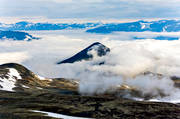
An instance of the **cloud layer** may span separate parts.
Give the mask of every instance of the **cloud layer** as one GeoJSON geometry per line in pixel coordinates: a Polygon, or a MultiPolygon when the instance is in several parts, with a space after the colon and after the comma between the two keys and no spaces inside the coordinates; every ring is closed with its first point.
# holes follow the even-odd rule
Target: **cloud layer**
{"type": "MultiPolygon", "coordinates": [[[[139,36],[151,36],[158,35],[163,33],[124,33],[105,35],[95,35],[80,33],[81,32],[75,33],[70,33],[59,31],[49,32],[43,31],[38,33],[42,39],[29,42],[23,41],[1,41],[0,44],[1,49],[0,54],[0,64],[7,62],[16,62],[20,63],[24,65],[39,75],[46,77],[62,77],[72,79],[76,79],[80,80],[80,86],[79,90],[82,94],[86,94],[103,93],[108,90],[119,85],[126,84],[135,88],[141,91],[143,95],[151,94],[157,98],[161,99],[160,91],[167,95],[164,100],[168,99],[169,100],[180,99],[179,89],[175,88],[174,83],[170,80],[169,76],[180,76],[180,41],[159,41],[150,39],[142,40],[133,40],[131,39],[134,35],[139,36]],[[75,54],[85,48],[91,44],[98,41],[110,48],[111,52],[107,55],[99,58],[94,55],[93,61],[84,61],[71,64],[65,64],[57,65],[56,63],[75,54]],[[144,76],[143,73],[148,71],[152,72],[156,74],[159,73],[164,75],[162,78],[157,75],[149,74],[144,76]],[[101,61],[105,61],[105,65],[94,65],[101,61]]],[[[164,33],[166,35],[178,35],[171,33],[164,33]]]]}
{"type": "Polygon", "coordinates": [[[0,3],[0,9],[1,11],[0,16],[28,16],[32,17],[33,16],[41,16],[49,18],[81,18],[102,19],[110,19],[114,18],[115,19],[130,18],[134,19],[143,18],[179,18],[180,16],[179,9],[180,11],[180,1],[178,0],[170,0],[172,1],[166,0],[110,0],[112,1],[106,0],[12,0],[1,0],[0,3]]]}

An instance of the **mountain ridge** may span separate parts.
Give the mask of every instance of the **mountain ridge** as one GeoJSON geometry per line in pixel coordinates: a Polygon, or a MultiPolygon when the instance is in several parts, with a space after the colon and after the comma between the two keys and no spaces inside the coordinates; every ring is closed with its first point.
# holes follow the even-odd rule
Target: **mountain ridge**
{"type": "Polygon", "coordinates": [[[133,22],[115,23],[103,23],[99,22],[95,23],[56,23],[47,23],[49,22],[43,23],[33,23],[25,21],[18,22],[14,24],[8,24],[0,23],[0,30],[25,30],[29,31],[34,30],[65,30],[65,29],[69,30],[84,29],[89,33],[95,33],[108,34],[114,32],[122,31],[129,32],[143,32],[147,31],[156,32],[176,32],[180,31],[180,20],[166,20],[148,21],[141,20],[133,22]]]}
{"type": "Polygon", "coordinates": [[[129,32],[143,32],[147,31],[156,32],[176,32],[180,31],[180,21],[178,20],[167,20],[151,21],[144,21],[140,20],[140,21],[133,22],[121,23],[117,23],[105,24],[101,26],[91,29],[89,29],[85,32],[91,33],[93,33],[108,34],[114,32],[122,32],[120,31],[129,32]]]}
{"type": "Polygon", "coordinates": [[[49,22],[41,23],[33,23],[25,21],[20,21],[22,22],[18,22],[14,24],[5,24],[1,23],[0,26],[0,30],[24,30],[29,31],[34,30],[32,31],[37,30],[59,30],[70,29],[68,30],[73,29],[84,29],[96,27],[99,25],[101,25],[101,23],[82,23],[84,24],[78,23],[47,23],[49,22]]]}

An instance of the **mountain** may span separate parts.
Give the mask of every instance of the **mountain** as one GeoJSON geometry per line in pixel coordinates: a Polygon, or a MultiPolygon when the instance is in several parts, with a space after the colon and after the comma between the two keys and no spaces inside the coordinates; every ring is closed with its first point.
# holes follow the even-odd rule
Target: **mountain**
{"type": "Polygon", "coordinates": [[[29,88],[27,89],[33,88],[40,86],[44,86],[47,84],[43,82],[39,77],[29,70],[23,66],[18,64],[13,63],[10,63],[6,64],[0,65],[0,90],[13,91],[19,90],[19,89],[23,90],[23,88],[29,88]]]}
{"type": "MultiPolygon", "coordinates": [[[[58,118],[50,117],[42,112],[52,113],[59,114],[68,115],[79,118],[81,117],[101,119],[129,119],[140,118],[147,119],[151,118],[156,119],[165,119],[163,118],[172,119],[179,119],[180,115],[180,105],[162,102],[137,101],[119,97],[116,93],[114,94],[108,94],[86,95],[82,95],[78,93],[78,89],[79,83],[75,80],[71,80],[59,78],[55,79],[43,78],[35,74],[25,67],[19,64],[11,63],[0,65],[0,119],[56,119],[58,118]]],[[[179,80],[176,76],[174,80],[179,80]]],[[[125,90],[126,94],[128,91],[126,88],[125,90]]]]}
{"type": "Polygon", "coordinates": [[[157,32],[176,32],[180,31],[180,20],[167,20],[151,21],[147,21],[139,20],[141,21],[122,23],[98,23],[100,22],[94,23],[33,23],[24,21],[18,22],[14,24],[8,24],[0,23],[0,30],[65,30],[63,29],[69,30],[84,29],[89,33],[96,33],[107,34],[109,33],[121,31],[126,32],[142,32],[146,31],[157,32]]]}
{"type": "Polygon", "coordinates": [[[169,40],[170,41],[175,40],[179,40],[179,37],[175,37],[165,36],[157,36],[155,37],[133,37],[133,39],[140,39],[138,40],[143,39],[149,39],[162,40],[169,40]]]}
{"type": "Polygon", "coordinates": [[[110,49],[104,45],[98,42],[96,42],[94,43],[81,51],[73,56],[69,58],[59,62],[56,64],[68,63],[72,63],[77,62],[83,60],[91,60],[93,57],[94,56],[90,53],[94,51],[95,51],[95,54],[100,57],[106,55],[109,51],[110,53],[110,49]]]}
{"type": "Polygon", "coordinates": [[[69,92],[71,91],[70,89],[75,90],[77,87],[77,83],[71,80],[65,80],[62,78],[56,79],[52,79],[41,77],[35,74],[28,69],[23,66],[19,64],[13,63],[7,63],[9,64],[4,64],[0,65],[0,90],[11,91],[27,91],[43,89],[44,88],[49,89],[50,92],[52,88],[54,91],[54,88],[59,89],[64,89],[69,88],[69,92]]]}
{"type": "Polygon", "coordinates": [[[4,40],[9,39],[20,41],[26,41],[37,40],[40,38],[34,37],[28,33],[24,32],[16,31],[0,31],[0,40],[4,40]]]}
{"type": "Polygon", "coordinates": [[[100,25],[100,23],[81,23],[83,24],[77,23],[55,23],[57,24],[53,23],[34,23],[23,21],[22,22],[18,22],[14,24],[5,24],[1,23],[0,26],[0,30],[56,30],[71,29],[83,29],[92,28],[96,27],[100,25]]]}
{"type": "Polygon", "coordinates": [[[92,33],[98,33],[107,34],[109,33],[121,31],[126,32],[142,32],[146,31],[157,32],[176,32],[180,31],[180,20],[166,20],[152,21],[150,22],[146,21],[142,21],[143,20],[139,21],[126,23],[115,23],[105,24],[95,28],[89,29],[85,32],[92,33]]]}

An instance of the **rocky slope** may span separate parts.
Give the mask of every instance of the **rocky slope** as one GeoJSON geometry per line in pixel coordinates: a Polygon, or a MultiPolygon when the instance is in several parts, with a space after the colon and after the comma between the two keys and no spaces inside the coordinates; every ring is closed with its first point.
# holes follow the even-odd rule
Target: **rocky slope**
{"type": "Polygon", "coordinates": [[[70,80],[66,80],[62,78],[56,79],[50,79],[41,77],[35,74],[23,66],[18,64],[12,63],[8,63],[10,64],[6,64],[0,65],[0,90],[13,91],[27,91],[37,89],[42,89],[42,90],[46,88],[51,89],[53,89],[52,90],[57,88],[64,89],[68,89],[77,90],[77,83],[74,81],[70,80]]]}
{"type": "MultiPolygon", "coordinates": [[[[49,117],[42,113],[38,112],[35,112],[32,110],[51,112],[67,115],[78,117],[84,117],[100,119],[132,119],[136,118],[147,119],[151,118],[154,119],[180,119],[180,105],[176,104],[155,102],[135,101],[119,97],[109,93],[100,95],[88,96],[83,96],[78,93],[78,82],[75,80],[69,80],[60,78],[58,79],[53,79],[43,78],[35,74],[23,66],[18,64],[11,63],[7,64],[0,65],[0,119],[56,119],[53,117],[49,117]],[[11,90],[7,90],[6,86],[10,87],[11,90]]],[[[177,76],[172,79],[178,81],[179,79],[177,76]]]]}

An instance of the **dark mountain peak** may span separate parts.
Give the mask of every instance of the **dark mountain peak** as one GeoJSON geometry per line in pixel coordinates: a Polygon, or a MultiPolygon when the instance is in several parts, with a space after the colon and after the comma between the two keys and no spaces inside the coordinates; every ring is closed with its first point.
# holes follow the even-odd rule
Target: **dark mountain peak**
{"type": "Polygon", "coordinates": [[[90,60],[94,57],[93,56],[90,52],[93,50],[98,54],[96,55],[100,57],[106,55],[109,51],[110,53],[110,49],[104,45],[98,42],[96,42],[92,44],[86,48],[75,55],[67,59],[57,63],[57,64],[68,63],[72,63],[83,60],[90,60]]]}
{"type": "Polygon", "coordinates": [[[99,57],[106,55],[109,51],[110,53],[110,49],[104,45],[98,42],[96,42],[94,43],[87,48],[88,52],[88,54],[91,50],[95,50],[98,56],[101,56],[99,57]]]}
{"type": "Polygon", "coordinates": [[[95,45],[104,45],[99,42],[96,42],[92,44],[88,47],[91,47],[95,45]]]}

